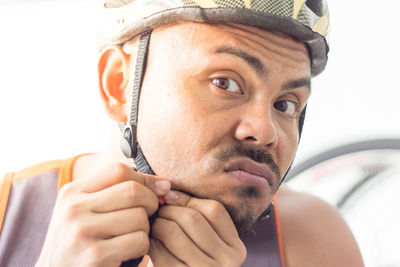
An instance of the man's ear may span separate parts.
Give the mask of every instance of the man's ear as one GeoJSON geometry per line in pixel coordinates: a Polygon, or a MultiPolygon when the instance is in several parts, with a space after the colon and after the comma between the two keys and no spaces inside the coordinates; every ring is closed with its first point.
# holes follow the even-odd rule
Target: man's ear
{"type": "Polygon", "coordinates": [[[122,50],[122,48],[118,46],[108,46],[102,50],[98,60],[98,66],[99,88],[103,103],[109,116],[114,120],[118,122],[126,122],[128,118],[126,106],[127,104],[127,86],[129,82],[129,76],[130,56],[122,50]]]}

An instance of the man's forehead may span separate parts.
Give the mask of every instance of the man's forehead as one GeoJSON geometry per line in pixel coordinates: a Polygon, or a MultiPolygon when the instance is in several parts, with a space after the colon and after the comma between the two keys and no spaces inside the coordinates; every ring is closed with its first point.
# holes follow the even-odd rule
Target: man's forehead
{"type": "Polygon", "coordinates": [[[209,47],[210,51],[216,51],[212,46],[220,46],[229,42],[231,46],[244,46],[249,43],[258,44],[271,47],[271,48],[292,50],[294,53],[308,55],[308,51],[304,43],[289,35],[282,32],[263,29],[253,26],[235,23],[212,23],[190,22],[180,22],[182,23],[171,25],[167,25],[155,30],[155,35],[160,34],[164,36],[164,40],[162,41],[166,46],[169,41],[174,46],[178,46],[181,44],[187,47],[193,45],[197,47],[209,47]]]}
{"type": "Polygon", "coordinates": [[[156,30],[152,36],[150,48],[150,56],[156,61],[160,59],[170,63],[174,62],[171,68],[181,68],[178,66],[186,66],[191,65],[204,66],[213,60],[218,60],[212,62],[219,62],[234,59],[239,60],[254,70],[254,71],[262,80],[274,74],[269,72],[273,69],[277,70],[284,68],[287,75],[281,77],[287,76],[292,79],[311,79],[311,69],[308,51],[303,43],[293,38],[286,34],[279,32],[268,31],[255,27],[246,25],[230,23],[231,24],[217,24],[190,22],[186,22],[173,25],[169,25],[156,30]]]}

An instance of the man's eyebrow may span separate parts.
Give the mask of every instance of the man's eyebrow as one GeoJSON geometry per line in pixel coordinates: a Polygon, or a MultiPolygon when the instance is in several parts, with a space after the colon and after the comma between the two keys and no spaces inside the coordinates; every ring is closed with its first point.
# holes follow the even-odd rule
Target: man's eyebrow
{"type": "Polygon", "coordinates": [[[300,78],[302,79],[293,80],[289,81],[283,85],[282,90],[289,90],[298,88],[303,87],[305,87],[309,89],[310,92],[311,90],[311,82],[310,78],[300,78]]]}
{"type": "Polygon", "coordinates": [[[215,53],[225,53],[237,56],[241,58],[245,61],[260,75],[264,75],[268,72],[267,71],[263,63],[257,58],[253,56],[242,50],[229,46],[221,46],[215,50],[215,53]]]}

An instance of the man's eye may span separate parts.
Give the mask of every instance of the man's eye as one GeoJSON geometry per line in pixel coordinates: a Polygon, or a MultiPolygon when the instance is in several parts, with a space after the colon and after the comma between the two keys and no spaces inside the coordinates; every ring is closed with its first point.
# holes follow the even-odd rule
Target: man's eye
{"type": "Polygon", "coordinates": [[[216,86],[223,90],[224,90],[235,93],[241,93],[240,87],[238,85],[234,80],[227,78],[214,78],[216,79],[212,79],[212,83],[216,86]]]}
{"type": "Polygon", "coordinates": [[[275,103],[274,106],[276,109],[292,117],[296,117],[298,112],[298,105],[296,102],[288,100],[283,100],[275,103]]]}

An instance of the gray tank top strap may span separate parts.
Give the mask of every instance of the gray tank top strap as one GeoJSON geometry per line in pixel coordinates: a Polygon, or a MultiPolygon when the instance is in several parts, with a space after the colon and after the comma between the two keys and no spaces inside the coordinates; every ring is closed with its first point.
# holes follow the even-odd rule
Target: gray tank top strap
{"type": "Polygon", "coordinates": [[[47,231],[57,194],[58,176],[58,170],[51,171],[17,181],[12,184],[7,205],[5,217],[0,235],[0,266],[34,266],[42,248],[47,231]]]}
{"type": "Polygon", "coordinates": [[[242,242],[243,241],[247,249],[247,257],[242,267],[282,267],[280,244],[278,235],[276,219],[275,209],[271,210],[270,217],[264,220],[257,222],[254,228],[255,234],[250,232],[242,237],[242,242]]]}

